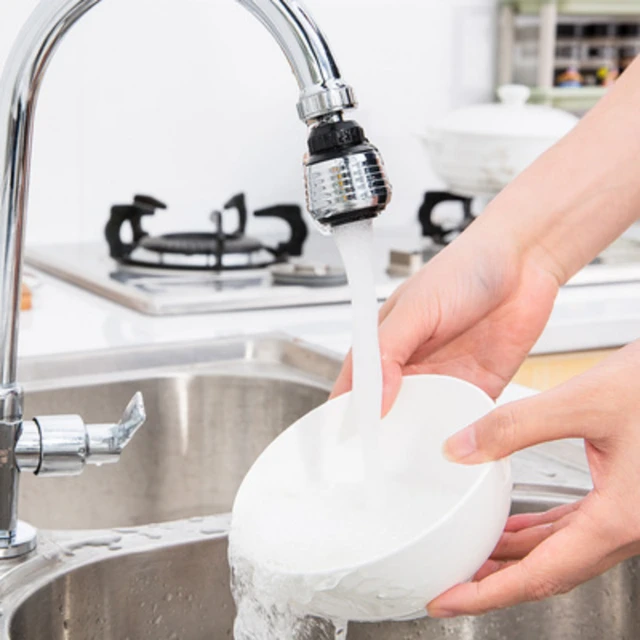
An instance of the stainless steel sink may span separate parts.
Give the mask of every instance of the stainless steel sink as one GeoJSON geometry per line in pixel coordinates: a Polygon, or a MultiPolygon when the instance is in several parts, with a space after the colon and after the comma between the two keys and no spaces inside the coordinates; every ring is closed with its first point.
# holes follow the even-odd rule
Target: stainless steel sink
{"type": "MultiPolygon", "coordinates": [[[[175,528],[160,529],[162,539],[148,540],[144,534],[159,530],[142,528],[123,536],[131,539],[129,549],[118,550],[110,539],[94,535],[89,542],[106,546],[81,548],[72,556],[64,555],[43,561],[30,571],[31,587],[13,592],[10,576],[0,590],[4,611],[4,638],[15,640],[215,640],[232,637],[234,608],[229,589],[229,573],[226,558],[226,540],[222,533],[207,536],[203,523],[186,522],[178,532],[175,528]]],[[[479,618],[444,622],[425,620],[408,623],[351,625],[348,640],[569,640],[636,640],[640,635],[640,563],[634,559],[571,593],[545,602],[531,604],[479,618]]],[[[575,498],[575,494],[528,488],[515,493],[514,509],[518,511],[544,509],[575,498]]],[[[15,581],[25,583],[19,571],[28,572],[27,566],[16,569],[15,581]]],[[[210,519],[205,521],[208,528],[216,523],[210,519]]],[[[217,523],[224,529],[224,520],[217,523]]]]}
{"type": "Polygon", "coordinates": [[[115,409],[126,405],[133,392],[142,390],[149,418],[123,454],[119,464],[87,469],[81,478],[36,478],[26,475],[21,479],[20,517],[38,527],[52,529],[97,529],[154,523],[229,511],[240,481],[261,451],[286,427],[325,400],[338,366],[335,359],[287,340],[270,338],[202,343],[22,362],[21,380],[25,380],[26,415],[78,413],[90,422],[109,422],[115,409]]]}
{"type": "MultiPolygon", "coordinates": [[[[22,361],[20,376],[25,383],[27,415],[81,411],[92,423],[105,421],[139,389],[144,392],[149,419],[125,452],[118,466],[88,469],[81,479],[22,478],[20,517],[50,531],[41,531],[38,551],[25,558],[0,563],[0,640],[215,640],[232,637],[234,609],[230,595],[226,548],[229,512],[239,482],[257,456],[278,433],[324,400],[341,363],[329,354],[279,336],[149,348],[22,361]]],[[[443,623],[425,620],[411,623],[379,625],[351,625],[349,640],[637,640],[640,636],[640,563],[631,561],[569,595],[484,617],[443,623]]],[[[541,510],[576,498],[581,492],[520,486],[515,496],[515,511],[541,510]]],[[[524,462],[540,465],[542,453],[524,462]]]]}

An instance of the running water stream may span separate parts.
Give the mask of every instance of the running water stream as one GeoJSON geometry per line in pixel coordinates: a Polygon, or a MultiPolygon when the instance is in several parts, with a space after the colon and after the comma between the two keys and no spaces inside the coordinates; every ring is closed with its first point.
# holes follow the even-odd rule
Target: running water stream
{"type": "MultiPolygon", "coordinates": [[[[360,439],[363,462],[362,487],[375,487],[380,465],[379,441],[383,385],[378,334],[378,315],[375,281],[372,221],[368,220],[335,228],[333,234],[343,260],[351,289],[353,324],[353,394],[343,429],[357,433],[360,439]]],[[[305,615],[304,602],[310,602],[314,592],[327,586],[313,581],[283,581],[263,567],[247,562],[240,549],[235,549],[232,528],[230,560],[233,574],[232,587],[238,611],[234,631],[235,640],[346,640],[347,622],[318,620],[305,615]]],[[[368,503],[360,506],[365,511],[377,508],[370,488],[356,494],[355,500],[368,503]]]]}
{"type": "Polygon", "coordinates": [[[378,327],[378,308],[375,282],[373,225],[371,219],[338,227],[334,231],[334,236],[347,272],[352,298],[352,329],[353,391],[351,405],[345,426],[347,430],[352,425],[358,429],[361,441],[364,464],[364,481],[367,486],[373,487],[380,468],[380,449],[379,445],[383,384],[378,327]]]}

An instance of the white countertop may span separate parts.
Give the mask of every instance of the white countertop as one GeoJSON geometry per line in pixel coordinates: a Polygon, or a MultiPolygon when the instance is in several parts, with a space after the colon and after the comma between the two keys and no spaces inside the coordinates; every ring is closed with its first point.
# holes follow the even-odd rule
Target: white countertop
{"type": "MultiPolygon", "coordinates": [[[[153,344],[281,331],[311,343],[321,345],[340,354],[346,353],[350,344],[350,310],[348,305],[337,305],[168,317],[154,317],[141,314],[51,277],[39,274],[40,284],[34,292],[34,309],[22,314],[19,351],[21,357],[88,351],[147,344],[153,344]]],[[[551,319],[534,352],[539,353],[568,351],[619,346],[640,338],[640,284],[631,283],[593,287],[578,287],[564,290],[560,293],[551,319]]]]}

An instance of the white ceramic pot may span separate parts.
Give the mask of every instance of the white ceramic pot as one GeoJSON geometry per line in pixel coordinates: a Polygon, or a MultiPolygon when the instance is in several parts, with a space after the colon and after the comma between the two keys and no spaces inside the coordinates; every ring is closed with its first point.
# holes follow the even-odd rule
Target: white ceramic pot
{"type": "Polygon", "coordinates": [[[498,91],[500,103],[466,107],[449,114],[427,134],[422,136],[434,170],[447,185],[450,191],[458,195],[476,197],[493,197],[543,153],[571,130],[579,120],[571,114],[551,107],[526,104],[530,96],[530,88],[519,85],[504,85],[498,91]]]}

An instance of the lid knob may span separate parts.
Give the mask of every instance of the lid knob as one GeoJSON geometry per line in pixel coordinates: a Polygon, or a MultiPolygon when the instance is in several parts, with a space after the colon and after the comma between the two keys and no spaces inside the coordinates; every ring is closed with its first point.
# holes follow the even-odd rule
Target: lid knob
{"type": "Polygon", "coordinates": [[[512,84],[499,86],[497,93],[500,100],[503,104],[511,106],[524,106],[530,98],[531,94],[530,88],[524,85],[512,84]]]}

